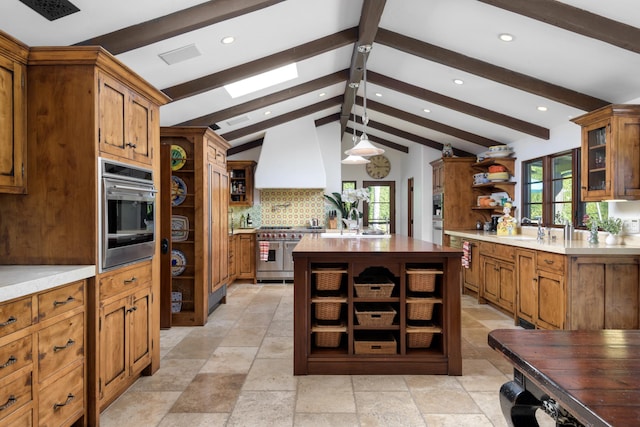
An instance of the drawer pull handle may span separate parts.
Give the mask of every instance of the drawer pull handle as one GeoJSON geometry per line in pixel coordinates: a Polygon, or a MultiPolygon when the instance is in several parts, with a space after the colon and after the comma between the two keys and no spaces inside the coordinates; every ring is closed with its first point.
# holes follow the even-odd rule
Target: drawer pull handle
{"type": "Polygon", "coordinates": [[[134,148],[134,150],[137,146],[136,144],[129,142],[128,141],[125,145],[128,147],[134,148]]]}
{"type": "Polygon", "coordinates": [[[62,407],[66,406],[73,401],[75,397],[73,394],[69,393],[65,402],[63,403],[55,403],[53,406],[54,411],[57,410],[62,407]]]}
{"type": "Polygon", "coordinates": [[[17,398],[13,395],[10,395],[6,403],[0,406],[0,411],[4,410],[8,408],[17,402],[17,398]]]}
{"type": "Polygon", "coordinates": [[[7,361],[4,364],[0,365],[0,369],[3,369],[17,362],[17,360],[15,356],[11,355],[7,361]]]}
{"type": "Polygon", "coordinates": [[[57,300],[53,302],[54,307],[56,307],[60,305],[65,305],[67,304],[75,301],[75,299],[73,296],[69,296],[65,301],[57,301],[57,300]]]}
{"type": "Polygon", "coordinates": [[[70,347],[75,344],[75,341],[71,339],[70,338],[64,346],[55,346],[53,347],[53,351],[56,352],[61,351],[70,347]]]}
{"type": "Polygon", "coordinates": [[[125,284],[129,284],[133,283],[137,281],[137,279],[135,276],[125,280],[124,281],[125,284]]]}
{"type": "Polygon", "coordinates": [[[0,323],[0,327],[8,326],[9,325],[17,322],[17,318],[13,316],[10,316],[7,321],[0,323]]]}
{"type": "Polygon", "coordinates": [[[130,308],[127,311],[127,313],[130,313],[137,310],[137,306],[134,306],[130,308]]]}
{"type": "Polygon", "coordinates": [[[544,260],[546,264],[552,264],[555,262],[552,260],[546,259],[544,260]]]}

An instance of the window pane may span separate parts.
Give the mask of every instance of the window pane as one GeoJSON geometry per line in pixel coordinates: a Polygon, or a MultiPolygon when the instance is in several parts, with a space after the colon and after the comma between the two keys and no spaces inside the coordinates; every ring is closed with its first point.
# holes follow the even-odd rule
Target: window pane
{"type": "Polygon", "coordinates": [[[389,232],[388,228],[388,221],[390,218],[390,186],[368,186],[369,193],[368,214],[368,223],[370,227],[379,229],[385,232],[389,232]]]}
{"type": "Polygon", "coordinates": [[[542,218],[543,176],[543,164],[542,159],[524,162],[523,203],[522,216],[535,220],[539,217],[542,218]]]}

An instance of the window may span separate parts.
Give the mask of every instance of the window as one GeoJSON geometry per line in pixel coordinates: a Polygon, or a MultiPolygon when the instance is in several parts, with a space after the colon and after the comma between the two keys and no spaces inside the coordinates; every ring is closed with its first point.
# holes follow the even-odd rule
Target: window
{"type": "Polygon", "coordinates": [[[378,229],[386,233],[395,233],[395,181],[363,181],[363,187],[368,189],[369,193],[369,203],[364,204],[366,207],[364,212],[365,216],[364,225],[369,227],[378,229]]]}
{"type": "Polygon", "coordinates": [[[562,152],[523,162],[522,205],[522,218],[528,218],[535,222],[540,220],[542,224],[550,226],[563,226],[568,219],[575,227],[584,227],[587,216],[593,216],[605,218],[608,216],[608,204],[604,202],[592,202],[584,203],[580,202],[580,148],[562,152]]]}

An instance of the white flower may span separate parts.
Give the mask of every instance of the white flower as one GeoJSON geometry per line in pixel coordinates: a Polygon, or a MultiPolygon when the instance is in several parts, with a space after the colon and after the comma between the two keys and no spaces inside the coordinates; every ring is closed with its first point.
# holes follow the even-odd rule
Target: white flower
{"type": "Polygon", "coordinates": [[[364,201],[369,202],[369,195],[368,190],[361,188],[357,189],[347,189],[343,191],[342,196],[343,201],[346,201],[352,204],[358,205],[360,201],[364,201]]]}

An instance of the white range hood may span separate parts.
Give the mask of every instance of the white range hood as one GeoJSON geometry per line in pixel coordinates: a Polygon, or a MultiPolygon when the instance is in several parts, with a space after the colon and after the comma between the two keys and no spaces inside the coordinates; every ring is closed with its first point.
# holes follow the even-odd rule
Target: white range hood
{"type": "Polygon", "coordinates": [[[292,188],[325,189],[327,184],[325,168],[313,120],[308,118],[303,118],[280,125],[266,131],[254,177],[255,187],[259,189],[287,189],[292,188]]]}

